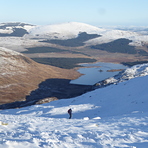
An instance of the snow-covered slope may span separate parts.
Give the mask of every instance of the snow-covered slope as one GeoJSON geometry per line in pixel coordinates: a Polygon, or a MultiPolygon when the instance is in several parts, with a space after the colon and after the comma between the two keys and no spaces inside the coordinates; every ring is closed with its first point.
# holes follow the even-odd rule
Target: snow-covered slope
{"type": "Polygon", "coordinates": [[[85,45],[90,45],[99,44],[106,43],[119,39],[123,38],[128,39],[132,41],[129,45],[136,46],[142,46],[143,44],[147,44],[148,42],[148,35],[142,35],[138,33],[129,31],[115,30],[105,30],[107,31],[103,33],[101,37],[89,40],[85,42],[87,44],[85,45]]]}
{"type": "Polygon", "coordinates": [[[109,78],[105,80],[107,84],[112,83],[117,83],[125,81],[138,77],[147,76],[148,74],[148,63],[144,64],[142,64],[136,65],[130,68],[128,68],[124,71],[120,73],[116,76],[109,78]]]}
{"type": "Polygon", "coordinates": [[[22,54],[19,53],[12,50],[6,49],[8,48],[0,47],[0,58],[1,56],[0,61],[0,77],[8,75],[17,75],[21,74],[26,73],[27,67],[27,63],[28,65],[27,61],[31,63],[31,59],[30,62],[29,59],[22,54]]]}
{"type": "MultiPolygon", "coordinates": [[[[147,148],[148,144],[148,98],[148,92],[147,94],[148,86],[147,84],[148,80],[148,76],[140,76],[127,81],[118,83],[117,85],[111,85],[107,87],[99,89],[89,92],[78,97],[69,99],[54,101],[46,104],[33,106],[20,109],[6,110],[0,112],[1,123],[0,127],[1,131],[1,139],[0,148],[15,148],[19,147],[36,148],[40,148],[42,147],[47,148],[51,147],[56,148],[121,148],[125,147],[130,148],[147,148]],[[67,109],[72,108],[73,112],[73,116],[71,120],[68,119],[67,109]]],[[[135,68],[131,68],[130,73],[142,73],[146,70],[138,65],[136,72],[132,72],[135,68]]]]}

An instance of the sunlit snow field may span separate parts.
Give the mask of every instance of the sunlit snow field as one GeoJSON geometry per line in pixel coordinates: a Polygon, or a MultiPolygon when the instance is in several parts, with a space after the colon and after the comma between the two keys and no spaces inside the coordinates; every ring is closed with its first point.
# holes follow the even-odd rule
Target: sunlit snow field
{"type": "MultiPolygon", "coordinates": [[[[0,111],[0,148],[80,148],[142,148],[148,148],[148,92],[147,94],[148,87],[147,83],[148,81],[148,76],[143,76],[141,77],[133,78],[130,80],[118,83],[115,85],[111,85],[107,87],[95,90],[74,98],[54,101],[46,104],[31,106],[19,109],[3,110],[0,111]],[[67,111],[70,107],[73,111],[73,115],[72,119],[68,119],[69,116],[67,111]]],[[[129,69],[128,72],[133,74],[133,70],[136,75],[139,73],[147,73],[147,63],[141,67],[141,71],[136,67],[129,69]]]]}

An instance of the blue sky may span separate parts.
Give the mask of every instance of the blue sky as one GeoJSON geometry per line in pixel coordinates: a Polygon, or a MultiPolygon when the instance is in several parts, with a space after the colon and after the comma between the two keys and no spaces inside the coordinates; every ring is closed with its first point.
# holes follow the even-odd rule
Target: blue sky
{"type": "Polygon", "coordinates": [[[0,0],[0,22],[22,22],[34,24],[39,25],[45,25],[59,23],[70,22],[74,21],[75,22],[80,22],[85,23],[96,26],[132,26],[132,25],[137,26],[148,26],[148,0],[0,0]]]}

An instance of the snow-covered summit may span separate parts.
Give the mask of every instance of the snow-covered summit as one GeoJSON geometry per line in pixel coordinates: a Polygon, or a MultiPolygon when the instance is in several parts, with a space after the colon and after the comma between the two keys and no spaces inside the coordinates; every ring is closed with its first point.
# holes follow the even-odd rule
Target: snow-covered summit
{"type": "Polygon", "coordinates": [[[84,23],[75,22],[71,22],[67,23],[57,24],[52,25],[38,26],[32,27],[29,31],[29,35],[24,35],[27,37],[38,38],[57,39],[65,40],[67,39],[76,38],[80,32],[85,32],[88,34],[97,34],[102,36],[100,37],[86,41],[86,45],[91,45],[98,44],[107,43],[114,40],[122,38],[125,38],[133,41],[129,44],[136,46],[141,46],[143,42],[144,43],[147,43],[148,41],[148,36],[146,35],[142,35],[136,32],[120,30],[113,29],[109,29],[101,28],[90,25],[84,23]]]}
{"type": "Polygon", "coordinates": [[[58,39],[63,40],[70,39],[78,37],[79,34],[83,32],[85,32],[88,34],[95,34],[100,35],[102,36],[92,39],[90,39],[84,43],[86,44],[84,45],[89,46],[98,44],[107,43],[118,39],[125,38],[133,41],[130,44],[130,45],[135,46],[141,46],[148,43],[148,35],[144,35],[137,32],[128,31],[122,30],[104,28],[100,27],[96,27],[88,24],[77,22],[68,22],[70,23],[66,23],[47,25],[43,25],[39,26],[31,25],[23,23],[4,23],[0,24],[0,36],[3,37],[23,37],[20,39],[27,39],[34,38],[43,40],[46,39],[58,39]]]}
{"type": "Polygon", "coordinates": [[[56,38],[61,39],[68,39],[77,37],[79,33],[83,32],[87,32],[89,34],[99,34],[99,35],[103,33],[105,30],[106,29],[101,29],[97,27],[82,23],[74,22],[68,22],[70,23],[65,23],[52,25],[40,26],[35,27],[31,29],[30,29],[29,33],[31,36],[40,37],[56,38]]]}

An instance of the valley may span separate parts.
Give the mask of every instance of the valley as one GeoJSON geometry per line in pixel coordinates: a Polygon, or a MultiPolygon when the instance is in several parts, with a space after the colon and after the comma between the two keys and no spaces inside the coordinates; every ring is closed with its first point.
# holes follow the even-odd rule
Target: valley
{"type": "Polygon", "coordinates": [[[28,24],[20,23],[10,23],[1,25],[1,30],[8,33],[1,33],[0,42],[0,46],[20,52],[24,54],[30,58],[87,58],[94,59],[98,62],[111,62],[115,63],[130,62],[143,61],[147,61],[148,45],[148,36],[144,34],[145,35],[139,34],[142,33],[128,31],[105,29],[99,28],[89,25],[81,23],[73,22],[69,22],[71,23],[66,23],[54,25],[40,26],[36,26],[28,24]],[[25,30],[21,37],[21,30],[25,30]],[[20,30],[17,28],[21,28],[20,30]]]}
{"type": "MultiPolygon", "coordinates": [[[[82,23],[72,22],[70,23],[59,24],[55,25],[39,26],[21,23],[7,23],[1,24],[0,29],[0,39],[1,55],[2,59],[1,63],[0,84],[1,85],[0,94],[1,104],[9,103],[17,101],[26,101],[28,96],[33,92],[35,92],[41,96],[42,94],[39,85],[43,82],[47,80],[58,79],[72,80],[77,78],[82,75],[76,71],[82,66],[79,64],[86,63],[95,63],[99,62],[116,63],[121,63],[132,66],[138,63],[146,63],[148,60],[147,58],[148,54],[148,36],[129,31],[113,30],[103,29],[82,23]],[[10,54],[10,56],[5,56],[3,53],[6,49],[14,51],[22,55],[14,56],[12,52],[6,52],[10,54]]],[[[86,91],[89,86],[83,89],[83,86],[81,86],[81,92],[75,90],[75,94],[80,95],[86,91]]],[[[70,84],[65,83],[65,90],[70,84]]],[[[47,97],[55,97],[55,93],[54,95],[44,96],[47,97]]],[[[64,94],[62,98],[67,98],[64,94]]],[[[75,87],[79,89],[79,85],[78,88],[75,84],[75,87]]],[[[74,94],[73,94],[68,97],[72,97],[74,94]]],[[[60,95],[58,98],[61,99],[60,95]]],[[[67,92],[68,94],[71,92],[67,92]]]]}

